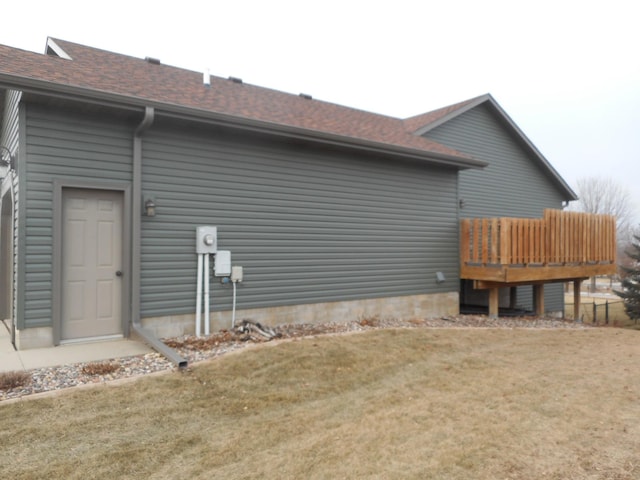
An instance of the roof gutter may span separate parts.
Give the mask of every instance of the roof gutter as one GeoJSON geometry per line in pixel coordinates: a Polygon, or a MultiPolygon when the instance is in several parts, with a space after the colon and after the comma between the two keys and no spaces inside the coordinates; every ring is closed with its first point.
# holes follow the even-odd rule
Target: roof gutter
{"type": "Polygon", "coordinates": [[[489,163],[471,158],[459,157],[442,153],[430,152],[373,141],[324,132],[319,132],[291,126],[250,119],[197,109],[168,104],[159,106],[165,116],[186,120],[196,120],[215,125],[235,128],[258,133],[267,133],[271,135],[308,141],[385,155],[391,155],[411,160],[416,160],[461,169],[478,169],[486,167],[489,163]]]}
{"type": "Polygon", "coordinates": [[[479,160],[435,152],[431,152],[336,134],[305,129],[284,124],[278,124],[174,104],[147,100],[137,97],[42,80],[0,73],[0,88],[11,88],[21,90],[25,92],[85,101],[89,103],[116,106],[123,109],[136,110],[142,107],[155,109],[156,115],[161,112],[172,117],[198,121],[250,131],[309,141],[385,155],[392,155],[414,160],[460,169],[477,169],[487,167],[487,163],[479,160]]]}
{"type": "Polygon", "coordinates": [[[131,296],[131,310],[132,328],[146,343],[180,368],[185,368],[188,362],[175,351],[158,339],[153,332],[143,326],[140,321],[141,244],[142,181],[142,136],[153,124],[155,116],[155,111],[153,107],[147,106],[142,120],[135,130],[133,138],[132,183],[133,196],[132,201],[132,223],[131,296]]]}

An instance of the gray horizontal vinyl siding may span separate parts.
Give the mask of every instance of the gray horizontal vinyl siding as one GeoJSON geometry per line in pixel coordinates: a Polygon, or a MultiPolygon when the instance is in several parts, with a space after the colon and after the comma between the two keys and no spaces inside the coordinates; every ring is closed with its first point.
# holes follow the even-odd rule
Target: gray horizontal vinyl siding
{"type": "Polygon", "coordinates": [[[26,164],[26,210],[25,301],[23,327],[51,326],[52,310],[52,250],[53,218],[53,184],[55,179],[92,182],[110,180],[126,182],[131,180],[132,145],[132,127],[98,118],[56,111],[35,105],[27,105],[26,164]]]}
{"type": "MultiPolygon", "coordinates": [[[[530,157],[517,141],[498,121],[488,107],[481,105],[428,132],[425,136],[439,142],[471,155],[480,160],[486,161],[489,165],[481,170],[467,170],[459,173],[459,194],[464,203],[464,207],[460,212],[460,218],[508,217],[541,218],[545,208],[561,208],[563,199],[562,193],[556,188],[552,180],[543,170],[537,160],[530,157]]],[[[564,302],[562,285],[546,285],[545,290],[545,302],[547,311],[562,311],[564,302]]],[[[518,293],[518,303],[525,308],[532,308],[532,298],[531,287],[522,287],[518,293]]]]}
{"type": "Polygon", "coordinates": [[[5,93],[4,108],[2,122],[2,129],[0,132],[0,145],[7,147],[10,151],[14,152],[18,146],[19,118],[19,105],[22,92],[10,90],[5,93]]]}
{"type": "MultiPolygon", "coordinates": [[[[20,107],[21,91],[10,90],[6,92],[2,122],[2,129],[0,133],[0,144],[6,147],[12,152],[17,152],[19,141],[20,107]]],[[[13,293],[11,297],[13,301],[11,308],[12,315],[15,317],[17,311],[18,271],[19,259],[18,255],[19,251],[18,232],[19,219],[14,215],[18,210],[19,194],[18,176],[13,174],[12,182],[13,198],[13,210],[14,214],[13,230],[13,278],[12,285],[13,293]]]]}
{"type": "MultiPolygon", "coordinates": [[[[142,265],[141,308],[143,317],[194,312],[195,308],[196,269],[195,230],[198,225],[213,225],[218,227],[218,249],[231,251],[233,265],[244,266],[245,279],[238,289],[238,309],[442,292],[457,290],[457,262],[456,171],[308,147],[233,136],[222,133],[202,134],[155,126],[143,138],[143,196],[153,196],[157,207],[157,217],[142,217],[142,265]],[[435,284],[435,271],[444,271],[448,282],[435,284]]],[[[215,310],[231,308],[231,288],[216,281],[212,286],[212,305],[215,310]]]]}
{"type": "Polygon", "coordinates": [[[472,155],[476,158],[488,162],[489,166],[480,170],[467,170],[460,172],[459,181],[460,198],[466,202],[460,214],[467,218],[507,216],[531,218],[541,218],[544,208],[561,208],[563,199],[561,192],[556,188],[550,177],[544,172],[539,163],[527,154],[516,140],[497,121],[493,113],[485,106],[481,105],[448,122],[428,133],[428,137],[472,155]]]}

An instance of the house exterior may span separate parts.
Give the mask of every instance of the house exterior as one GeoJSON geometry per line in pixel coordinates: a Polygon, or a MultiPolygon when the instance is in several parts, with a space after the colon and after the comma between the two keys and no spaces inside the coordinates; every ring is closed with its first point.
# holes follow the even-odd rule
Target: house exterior
{"type": "MultiPolygon", "coordinates": [[[[235,284],[211,277],[211,329],[229,328],[234,307],[238,316],[268,323],[344,321],[371,315],[403,317],[455,314],[459,311],[461,289],[458,246],[459,222],[462,216],[506,215],[537,216],[544,207],[558,208],[576,196],[489,95],[418,117],[397,119],[250,85],[236,78],[222,79],[165,65],[155,59],[139,59],[50,38],[44,56],[0,45],[0,143],[10,154],[11,166],[4,168],[1,190],[0,280],[2,317],[9,320],[18,349],[129,335],[132,329],[160,338],[194,332],[197,282],[196,228],[200,226],[217,227],[217,249],[231,251],[231,264],[243,267],[242,281],[235,284]]],[[[563,311],[556,291],[552,289],[548,310],[563,311]]]]}
{"type": "MultiPolygon", "coordinates": [[[[490,95],[485,95],[440,109],[408,120],[416,127],[416,132],[424,137],[449,146],[487,163],[487,167],[481,170],[461,170],[459,177],[459,197],[461,204],[460,217],[473,219],[495,217],[541,218],[546,209],[557,209],[567,202],[578,198],[552,166],[490,95]]],[[[500,307],[515,307],[529,311],[533,309],[533,295],[531,285],[518,287],[513,299],[507,287],[501,290],[500,307]]],[[[543,286],[547,312],[564,312],[564,293],[562,283],[551,283],[543,286]]],[[[488,303],[487,291],[473,289],[471,281],[463,281],[461,287],[461,304],[473,306],[484,306],[488,303]]]]}

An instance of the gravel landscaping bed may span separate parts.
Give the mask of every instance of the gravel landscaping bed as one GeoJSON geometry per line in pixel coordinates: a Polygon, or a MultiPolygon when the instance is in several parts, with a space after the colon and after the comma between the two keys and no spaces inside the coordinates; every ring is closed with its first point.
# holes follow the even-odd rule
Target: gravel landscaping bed
{"type": "MultiPolygon", "coordinates": [[[[175,366],[158,353],[111,359],[99,362],[83,363],[36,369],[26,372],[30,377],[24,385],[11,388],[0,389],[0,401],[19,398],[38,393],[59,390],[81,385],[96,384],[158,372],[176,370],[175,366]]],[[[492,318],[482,315],[460,315],[439,318],[402,320],[391,318],[370,317],[347,323],[305,324],[292,324],[282,325],[273,328],[279,339],[296,338],[327,334],[337,334],[383,328],[591,328],[575,321],[538,317],[492,318]]],[[[258,341],[240,333],[229,331],[223,331],[204,337],[186,336],[163,340],[167,345],[173,348],[191,364],[219,356],[258,341]]]]}

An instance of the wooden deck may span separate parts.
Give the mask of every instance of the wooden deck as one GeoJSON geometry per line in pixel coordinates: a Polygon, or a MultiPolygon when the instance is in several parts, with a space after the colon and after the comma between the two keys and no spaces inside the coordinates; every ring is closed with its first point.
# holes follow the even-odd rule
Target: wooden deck
{"type": "Polygon", "coordinates": [[[460,278],[472,281],[476,289],[490,289],[490,315],[497,314],[498,288],[523,285],[533,285],[537,313],[543,313],[542,285],[546,283],[574,281],[578,285],[584,279],[598,275],[616,274],[616,222],[613,216],[551,210],[545,210],[543,219],[506,218],[462,219],[460,231],[460,278]]]}

